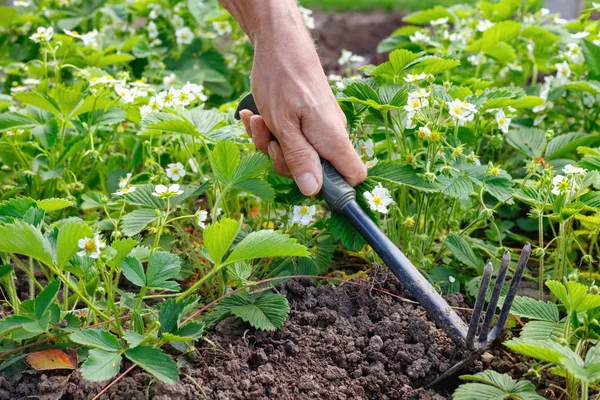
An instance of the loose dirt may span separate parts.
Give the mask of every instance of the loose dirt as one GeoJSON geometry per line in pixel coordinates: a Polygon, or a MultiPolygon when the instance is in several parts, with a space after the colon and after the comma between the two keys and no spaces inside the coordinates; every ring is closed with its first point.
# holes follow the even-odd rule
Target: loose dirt
{"type": "MultiPolygon", "coordinates": [[[[463,356],[447,336],[428,319],[422,307],[377,291],[383,289],[398,296],[409,297],[392,275],[383,270],[359,287],[346,284],[335,287],[327,283],[316,286],[313,282],[291,280],[279,288],[287,297],[291,308],[289,318],[283,328],[275,332],[261,332],[236,319],[228,319],[217,325],[197,346],[197,350],[182,368],[181,381],[171,386],[160,383],[136,369],[109,390],[102,399],[146,400],[146,393],[153,399],[314,399],[448,399],[460,380],[451,379],[428,391],[422,388],[463,356]]],[[[61,399],[92,399],[107,383],[84,382],[77,371],[69,375],[62,374],[23,375],[19,381],[0,378],[0,400],[35,398],[44,400],[61,399]]],[[[520,378],[528,369],[519,357],[498,347],[479,358],[464,372],[473,373],[490,367],[520,378]]],[[[462,297],[453,294],[448,299],[453,306],[466,307],[462,297]]],[[[541,387],[540,393],[551,399],[554,394],[541,387]]]]}

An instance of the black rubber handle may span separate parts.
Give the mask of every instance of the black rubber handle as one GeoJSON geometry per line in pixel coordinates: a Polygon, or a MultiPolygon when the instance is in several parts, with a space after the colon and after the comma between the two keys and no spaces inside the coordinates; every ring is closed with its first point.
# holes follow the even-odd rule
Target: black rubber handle
{"type": "MultiPolygon", "coordinates": [[[[323,181],[322,188],[319,194],[327,203],[332,211],[339,212],[351,201],[355,200],[356,194],[354,189],[333,166],[329,161],[321,158],[321,162],[323,174],[323,181]]],[[[240,111],[246,109],[251,111],[256,115],[260,114],[251,92],[240,101],[234,115],[236,119],[240,119],[240,111]]]]}

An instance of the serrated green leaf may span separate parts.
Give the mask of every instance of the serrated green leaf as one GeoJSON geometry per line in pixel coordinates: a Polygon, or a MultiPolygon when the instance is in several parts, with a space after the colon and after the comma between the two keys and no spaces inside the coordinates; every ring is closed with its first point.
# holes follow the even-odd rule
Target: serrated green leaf
{"type": "Polygon", "coordinates": [[[592,42],[584,38],[582,48],[586,66],[590,69],[591,74],[596,77],[596,79],[600,78],[600,47],[592,42]]]}
{"type": "Polygon", "coordinates": [[[78,245],[79,240],[85,238],[91,238],[95,235],[91,228],[82,221],[72,220],[67,222],[60,227],[56,241],[56,254],[57,264],[61,269],[64,268],[67,263],[80,249],[78,245]]]}
{"type": "Polygon", "coordinates": [[[121,221],[121,229],[124,235],[128,236],[132,236],[136,235],[145,229],[147,225],[154,221],[158,218],[154,209],[137,209],[125,215],[124,215],[121,221]]]}
{"type": "Polygon", "coordinates": [[[449,18],[449,20],[454,21],[454,17],[445,7],[439,6],[432,7],[434,8],[427,9],[412,13],[404,17],[403,21],[407,23],[412,24],[422,25],[429,24],[432,20],[436,20],[442,18],[449,18]]]}
{"type": "Polygon", "coordinates": [[[181,268],[181,262],[178,255],[162,251],[158,251],[153,253],[149,260],[146,272],[146,283],[148,288],[160,290],[168,290],[175,291],[179,289],[179,285],[175,282],[169,281],[177,276],[181,268]]]}
{"type": "Polygon", "coordinates": [[[60,288],[60,280],[56,279],[46,286],[35,299],[34,305],[35,315],[37,319],[41,319],[44,314],[55,300],[57,295],[60,288]]]}
{"type": "Polygon", "coordinates": [[[34,91],[27,91],[13,94],[13,98],[25,104],[31,105],[33,106],[49,112],[55,116],[62,117],[61,110],[59,106],[56,101],[46,94],[39,93],[34,91]]]}
{"type": "Polygon", "coordinates": [[[121,346],[116,337],[106,330],[99,328],[95,328],[93,329],[89,329],[81,330],[70,335],[70,339],[74,342],[82,345],[107,351],[120,351],[121,346]]]}
{"type": "Polygon", "coordinates": [[[534,341],[551,340],[558,341],[564,337],[564,329],[565,327],[564,323],[558,323],[546,321],[531,320],[523,328],[520,334],[520,338],[527,340],[534,341]]]}
{"type": "Polygon", "coordinates": [[[581,132],[570,132],[553,138],[549,141],[545,153],[545,158],[549,160],[561,158],[575,151],[580,146],[590,146],[600,142],[600,136],[593,134],[588,134],[581,132]]]}
{"type": "Polygon", "coordinates": [[[226,267],[226,272],[228,277],[230,281],[244,281],[248,279],[252,273],[252,269],[251,265],[245,262],[238,262],[231,264],[226,267]]]}
{"type": "Polygon", "coordinates": [[[238,182],[250,179],[255,178],[266,170],[270,164],[269,160],[264,154],[260,153],[255,153],[251,155],[244,157],[241,161],[233,176],[232,180],[235,182],[238,182]]]}
{"type": "Polygon", "coordinates": [[[126,357],[144,370],[160,380],[168,384],[172,384],[179,380],[179,372],[176,363],[167,355],[163,353],[160,349],[148,346],[138,346],[128,350],[124,353],[126,357]]]}
{"type": "Polygon", "coordinates": [[[159,329],[160,333],[173,333],[177,330],[179,318],[180,314],[184,311],[185,303],[181,301],[177,301],[174,299],[170,299],[162,304],[159,313],[159,317],[160,327],[159,329]]]}
{"type": "Polygon", "coordinates": [[[511,309],[511,313],[518,316],[532,320],[550,321],[557,323],[560,321],[558,309],[557,305],[553,303],[540,301],[529,297],[516,296],[511,309]]]}
{"type": "Polygon", "coordinates": [[[480,39],[469,45],[465,51],[475,53],[482,52],[492,47],[501,42],[508,42],[515,38],[521,30],[521,24],[510,20],[497,22],[495,25],[485,31],[480,39]]]}
{"type": "Polygon", "coordinates": [[[51,246],[50,242],[42,234],[37,228],[23,221],[17,220],[10,224],[0,224],[0,252],[19,254],[34,258],[42,262],[47,265],[53,265],[53,260],[51,246]]]}
{"type": "Polygon", "coordinates": [[[38,121],[25,115],[14,112],[10,112],[6,113],[0,114],[0,133],[8,130],[33,128],[34,127],[40,125],[38,121]]]}
{"type": "Polygon", "coordinates": [[[545,135],[545,131],[535,128],[521,128],[523,129],[511,130],[506,135],[506,139],[509,144],[529,157],[534,158],[541,156],[546,142],[545,135]]]}
{"type": "Polygon", "coordinates": [[[289,305],[287,300],[283,295],[277,294],[269,294],[250,299],[249,304],[236,306],[231,308],[231,313],[241,319],[247,322],[256,329],[260,329],[266,331],[274,331],[280,328],[285,321],[289,312],[289,305]]]}
{"type": "Polygon", "coordinates": [[[444,194],[450,197],[455,198],[465,199],[470,197],[474,190],[473,183],[469,177],[461,174],[457,174],[456,176],[450,177],[441,174],[438,178],[440,182],[440,191],[444,194]]]}
{"type": "Polygon", "coordinates": [[[480,258],[476,256],[470,245],[462,237],[455,233],[448,234],[445,244],[451,250],[455,257],[462,263],[479,271],[483,271],[483,264],[480,258]]]}
{"type": "Polygon", "coordinates": [[[258,178],[254,178],[252,179],[248,179],[232,183],[232,187],[238,190],[247,192],[259,197],[266,201],[273,201],[275,197],[275,192],[271,185],[262,179],[258,178]]]}
{"type": "Polygon", "coordinates": [[[122,238],[112,242],[111,247],[113,249],[116,251],[116,254],[106,263],[114,267],[118,266],[124,258],[128,256],[133,249],[140,243],[132,238],[122,238]]]}
{"type": "Polygon", "coordinates": [[[210,160],[213,171],[218,181],[224,184],[226,184],[232,181],[240,163],[240,156],[239,151],[235,143],[228,141],[218,141],[210,155],[210,160]]]}
{"type": "Polygon", "coordinates": [[[87,381],[96,382],[107,380],[117,375],[120,370],[121,362],[122,359],[120,354],[96,349],[93,349],[89,351],[88,359],[83,364],[81,370],[83,376],[87,381]]]}
{"type": "Polygon", "coordinates": [[[402,185],[406,185],[414,189],[426,192],[439,192],[439,185],[427,182],[422,176],[423,172],[412,167],[392,162],[379,162],[377,165],[369,170],[369,177],[377,181],[382,181],[394,183],[402,185]]]}
{"type": "Polygon", "coordinates": [[[491,195],[501,202],[508,202],[512,198],[513,194],[513,188],[512,190],[513,183],[511,180],[503,177],[487,177],[485,181],[486,189],[491,195]]]}
{"type": "Polygon", "coordinates": [[[123,338],[127,341],[128,347],[133,348],[139,345],[145,338],[146,337],[136,332],[131,330],[127,330],[123,336],[123,338]]]}
{"type": "Polygon", "coordinates": [[[541,341],[532,341],[521,339],[513,339],[503,344],[517,353],[553,364],[561,365],[563,359],[573,360],[574,361],[583,364],[583,360],[571,349],[556,342],[551,340],[541,341]]]}
{"type": "Polygon", "coordinates": [[[298,244],[296,239],[290,237],[277,231],[267,230],[262,230],[257,232],[253,232],[246,236],[234,249],[223,264],[230,264],[239,261],[267,257],[303,257],[309,255],[305,246],[298,244]]]}
{"type": "Polygon", "coordinates": [[[36,202],[39,208],[43,209],[47,213],[60,210],[66,208],[73,206],[72,202],[66,199],[56,198],[47,198],[49,199],[37,200],[36,202]]]}
{"type": "Polygon", "coordinates": [[[146,276],[145,272],[141,263],[137,258],[130,256],[123,258],[120,264],[123,275],[132,283],[137,286],[142,287],[146,287],[146,276]]]}
{"type": "Polygon", "coordinates": [[[126,200],[128,204],[136,205],[147,206],[151,207],[155,209],[163,209],[163,200],[151,194],[155,191],[155,186],[151,184],[144,184],[142,185],[137,185],[134,192],[127,195],[126,200]]]}
{"type": "Polygon", "coordinates": [[[226,218],[207,226],[204,231],[204,241],[207,251],[214,263],[220,264],[225,254],[233,242],[239,231],[242,222],[227,218],[226,218]]]}
{"type": "Polygon", "coordinates": [[[372,76],[378,76],[392,78],[396,76],[408,65],[419,58],[420,56],[417,54],[405,49],[399,49],[392,51],[389,55],[389,61],[383,63],[376,67],[370,74],[372,76]]]}
{"type": "Polygon", "coordinates": [[[474,399],[483,400],[520,399],[525,400],[543,400],[542,396],[537,395],[535,385],[527,381],[517,381],[508,375],[499,373],[492,370],[488,370],[472,375],[464,375],[459,378],[464,380],[476,382],[460,385],[451,397],[456,400],[472,400],[474,399]]]}

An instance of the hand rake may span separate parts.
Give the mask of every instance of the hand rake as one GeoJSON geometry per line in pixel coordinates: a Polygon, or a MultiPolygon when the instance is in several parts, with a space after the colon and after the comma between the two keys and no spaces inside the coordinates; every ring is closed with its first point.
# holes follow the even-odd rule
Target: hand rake
{"type": "MultiPolygon", "coordinates": [[[[484,351],[501,333],[508,318],[510,310],[531,252],[530,243],[525,244],[514,272],[513,278],[496,322],[492,328],[492,323],[495,312],[507,274],[511,258],[509,253],[505,251],[490,297],[483,322],[480,324],[486,297],[493,273],[493,266],[489,262],[484,269],[481,284],[470,321],[468,326],[411,262],[379,228],[362,209],[356,201],[356,192],[327,160],[322,159],[323,183],[320,195],[326,202],[331,210],[345,217],[365,239],[402,284],[428,313],[437,326],[443,329],[455,343],[471,352],[469,357],[451,368],[433,382],[429,387],[453,374],[484,351]]],[[[259,113],[251,93],[241,100],[234,116],[239,119],[239,111],[247,109],[258,115],[259,113]]]]}

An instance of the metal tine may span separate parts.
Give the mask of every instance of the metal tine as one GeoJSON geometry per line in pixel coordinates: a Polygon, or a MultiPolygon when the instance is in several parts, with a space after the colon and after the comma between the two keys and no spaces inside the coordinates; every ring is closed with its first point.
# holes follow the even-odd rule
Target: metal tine
{"type": "Polygon", "coordinates": [[[484,321],[479,334],[479,339],[480,341],[485,339],[489,333],[489,331],[502,289],[506,278],[511,258],[510,259],[510,254],[507,250],[503,255],[501,263],[489,302],[487,307],[484,321]]]}
{"type": "Polygon", "coordinates": [[[465,342],[468,349],[474,349],[474,340],[485,302],[487,292],[493,272],[493,267],[491,263],[488,263],[484,269],[478,295],[474,307],[465,342]]]}
{"type": "Polygon", "coordinates": [[[526,266],[531,252],[531,247],[530,243],[526,243],[521,254],[512,280],[500,314],[496,323],[485,341],[483,339],[480,343],[484,345],[495,340],[502,331],[509,315],[511,307],[515,297],[526,266]]]}

